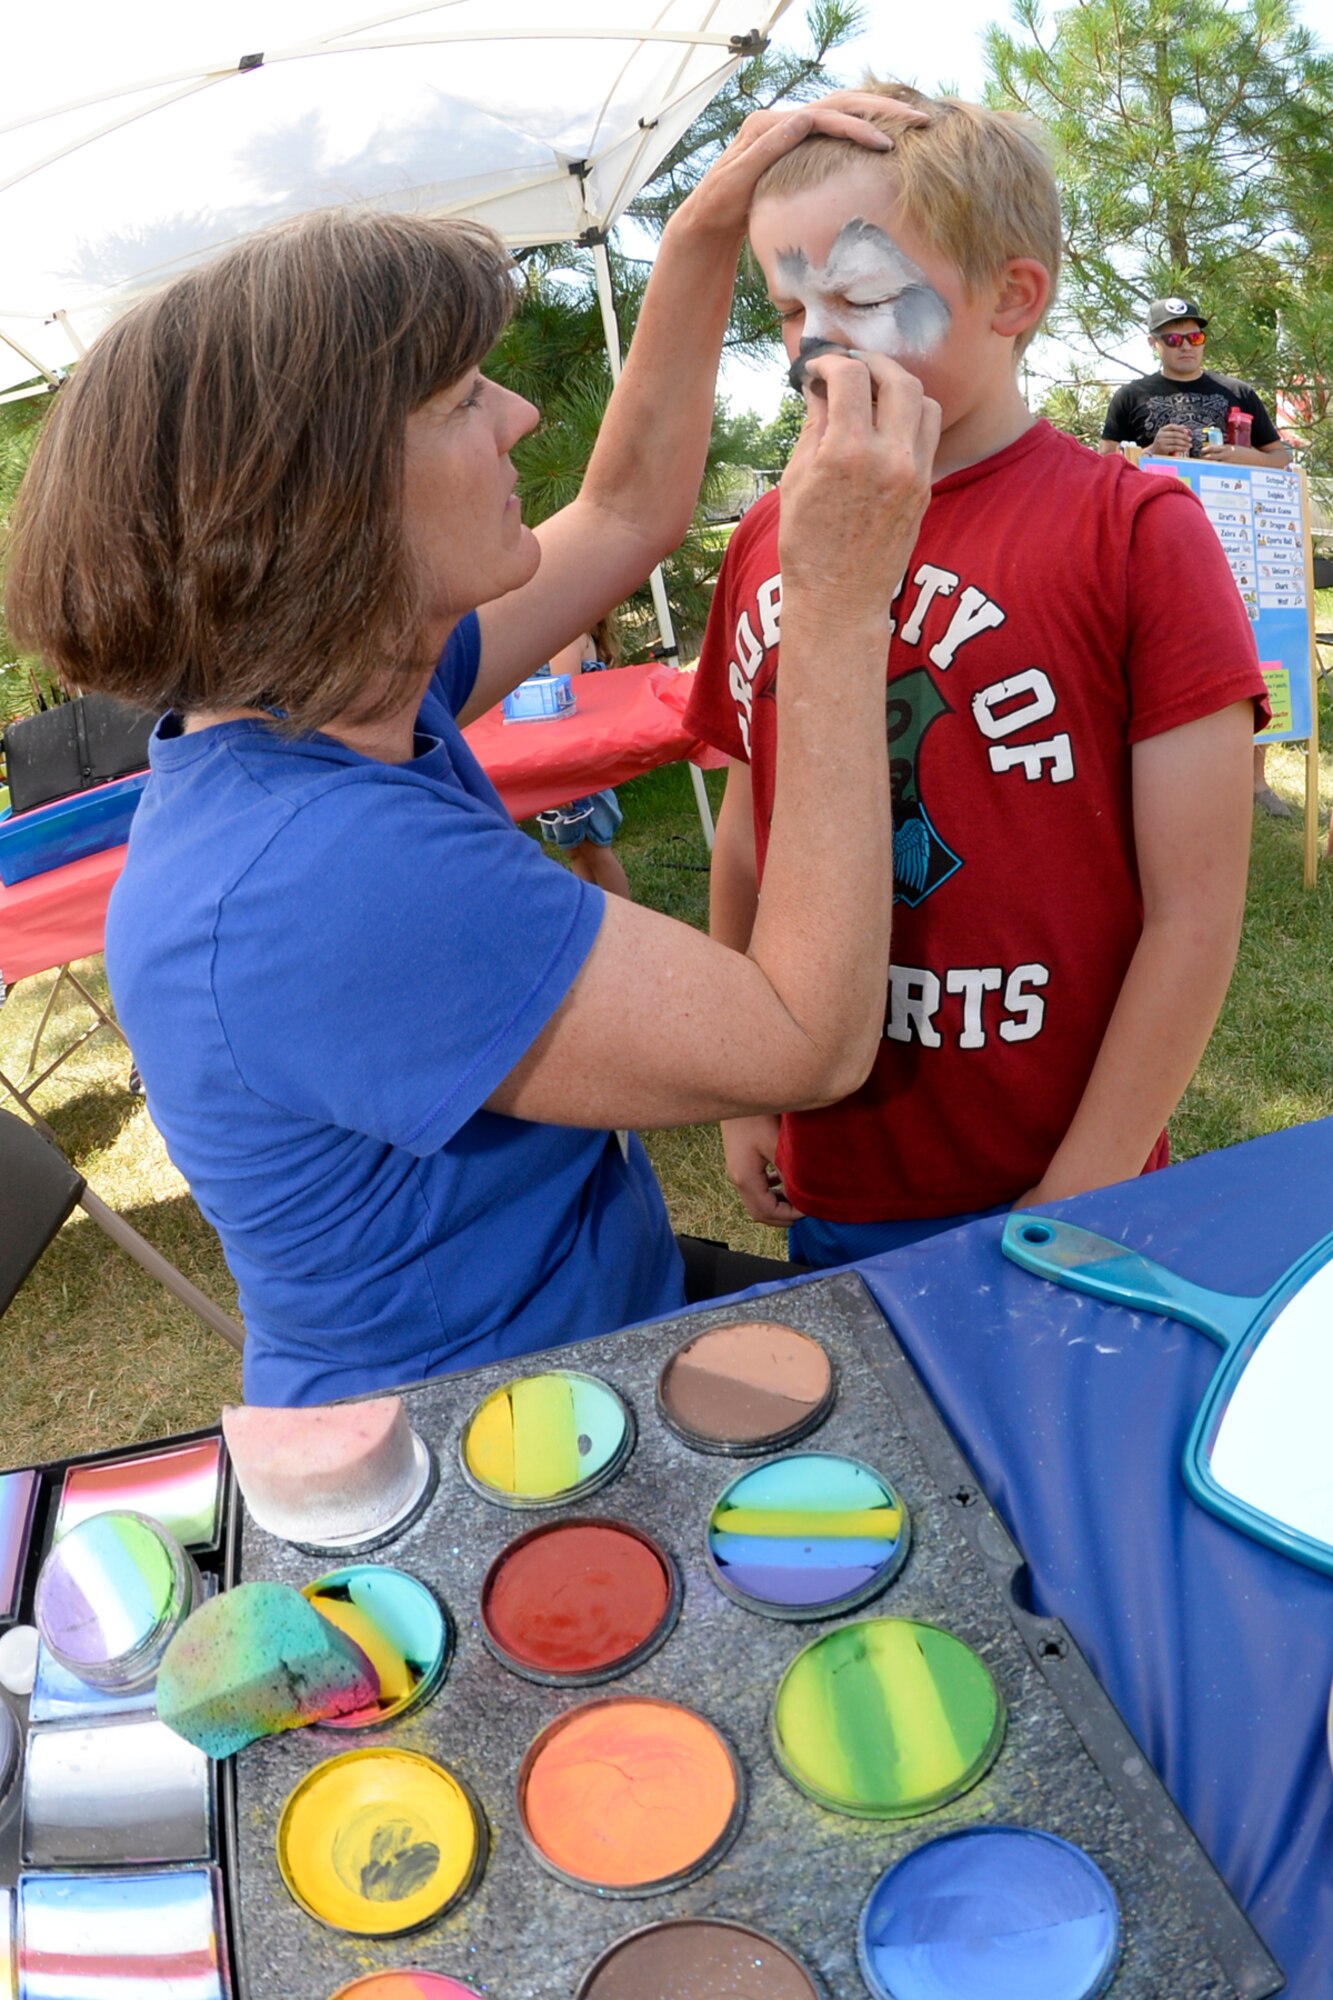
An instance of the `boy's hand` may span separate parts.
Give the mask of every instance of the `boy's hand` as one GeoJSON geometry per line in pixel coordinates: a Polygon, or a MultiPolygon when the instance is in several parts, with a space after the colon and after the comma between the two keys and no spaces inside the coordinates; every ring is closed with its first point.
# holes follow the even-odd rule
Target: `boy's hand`
{"type": "Polygon", "coordinates": [[[781,481],[779,553],[785,591],[802,590],[826,610],[831,625],[881,612],[887,619],[891,598],[906,568],[928,500],[942,413],[913,376],[885,356],[859,352],[849,356],[827,353],[811,357],[807,367],[810,389],[805,424],[781,481]]]}
{"type": "Polygon", "coordinates": [[[801,1214],[786,1199],[781,1180],[773,1163],[780,1127],[778,1116],[758,1115],[722,1121],[720,1127],[728,1176],[736,1190],[747,1215],[757,1222],[775,1227],[786,1227],[801,1219],[801,1214]]]}
{"type": "Polygon", "coordinates": [[[866,120],[888,113],[913,123],[929,123],[928,114],[902,102],[873,93],[841,91],[800,108],[756,111],[747,117],[731,143],[672,217],[669,229],[693,228],[722,235],[738,243],[745,233],[754,187],[768,167],[814,132],[853,141],[877,152],[893,150],[893,138],[866,120]]]}
{"type": "Polygon", "coordinates": [[[1162,426],[1155,435],[1149,450],[1155,455],[1178,456],[1188,456],[1192,446],[1192,435],[1189,427],[1179,424],[1169,423],[1162,426]]]}

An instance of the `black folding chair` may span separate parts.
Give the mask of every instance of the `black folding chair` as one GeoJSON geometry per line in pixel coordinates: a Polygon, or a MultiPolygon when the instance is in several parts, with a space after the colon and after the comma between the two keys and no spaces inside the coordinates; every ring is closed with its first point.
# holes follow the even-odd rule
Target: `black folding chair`
{"type": "Polygon", "coordinates": [[[4,1313],[76,1205],[162,1285],[235,1348],[243,1347],[244,1329],[193,1284],[93,1192],[50,1140],[15,1114],[0,1109],[0,1316],[4,1313]]]}

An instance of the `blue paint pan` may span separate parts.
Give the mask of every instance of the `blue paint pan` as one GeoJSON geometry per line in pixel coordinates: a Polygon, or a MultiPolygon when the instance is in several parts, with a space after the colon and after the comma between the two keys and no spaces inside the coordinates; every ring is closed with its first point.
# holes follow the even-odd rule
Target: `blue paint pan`
{"type": "Polygon", "coordinates": [[[858,1951],[862,1974],[875,2000],[1095,2000],[1109,1988],[1118,1955],[1119,1915],[1116,1895],[1100,1868],[1080,1849],[1046,1832],[1013,1827],[972,1827],[930,1841],[887,1870],[870,1895],[859,1922],[858,1951]]]}

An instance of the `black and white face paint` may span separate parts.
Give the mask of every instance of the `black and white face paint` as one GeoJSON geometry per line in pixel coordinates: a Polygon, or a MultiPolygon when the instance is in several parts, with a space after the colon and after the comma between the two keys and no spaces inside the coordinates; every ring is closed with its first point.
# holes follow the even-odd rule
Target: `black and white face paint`
{"type": "Polygon", "coordinates": [[[822,267],[815,267],[800,247],[787,248],[777,254],[775,273],[780,298],[797,301],[805,310],[800,352],[845,338],[855,348],[877,352],[899,360],[924,359],[941,343],[951,323],[951,309],[918,267],[881,228],[857,216],[842,227],[822,267]]]}

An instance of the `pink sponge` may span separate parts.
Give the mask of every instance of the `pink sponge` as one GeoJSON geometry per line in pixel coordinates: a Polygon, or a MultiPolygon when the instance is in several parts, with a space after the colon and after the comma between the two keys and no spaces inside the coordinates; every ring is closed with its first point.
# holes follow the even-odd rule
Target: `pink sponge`
{"type": "Polygon", "coordinates": [[[380,1678],[366,1655],[352,1640],[317,1613],[299,1591],[277,1582],[244,1583],[204,1604],[188,1618],[167,1649],[155,1683],[159,1718],[186,1740],[213,1758],[225,1757],[260,1737],[372,1706],[379,1696],[380,1678]]]}

